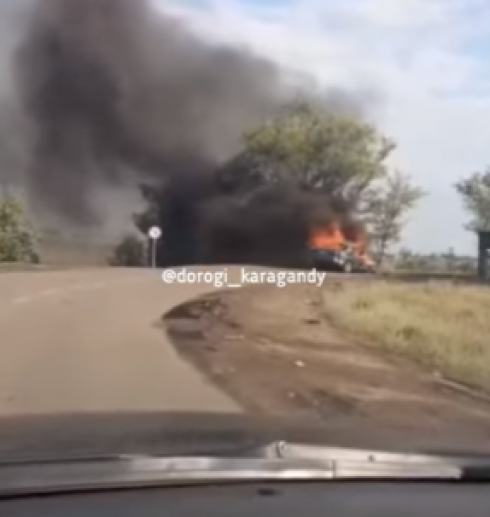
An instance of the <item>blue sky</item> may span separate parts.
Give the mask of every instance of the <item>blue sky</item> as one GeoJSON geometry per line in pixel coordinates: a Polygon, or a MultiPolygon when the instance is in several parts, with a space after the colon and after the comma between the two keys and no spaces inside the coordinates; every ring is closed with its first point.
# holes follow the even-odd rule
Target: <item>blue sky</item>
{"type": "Polygon", "coordinates": [[[378,125],[399,143],[394,162],[396,166],[410,174],[430,194],[411,216],[404,235],[407,244],[420,251],[444,251],[450,246],[463,253],[474,252],[474,237],[462,228],[466,217],[452,185],[462,176],[490,164],[490,2],[485,0],[161,0],[155,1],[185,18],[193,28],[204,36],[230,43],[244,44],[286,66],[308,72],[325,85],[372,88],[382,94],[383,102],[375,114],[378,125]]]}

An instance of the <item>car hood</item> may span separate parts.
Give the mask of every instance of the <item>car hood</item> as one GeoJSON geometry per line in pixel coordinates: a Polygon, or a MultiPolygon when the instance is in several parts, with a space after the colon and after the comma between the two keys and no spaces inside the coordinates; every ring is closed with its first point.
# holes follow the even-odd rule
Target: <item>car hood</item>
{"type": "MultiPolygon", "coordinates": [[[[199,456],[235,457],[257,448],[264,447],[273,442],[283,441],[334,447],[360,448],[389,452],[436,454],[455,453],[453,448],[444,450],[444,445],[435,439],[432,443],[414,433],[402,434],[389,430],[370,433],[362,429],[339,425],[317,424],[306,425],[286,418],[266,418],[243,414],[163,412],[119,412],[115,413],[93,413],[12,417],[0,418],[0,462],[46,460],[63,460],[69,458],[98,457],[124,455],[199,456]]],[[[456,451],[460,454],[469,455],[470,451],[456,451]]]]}

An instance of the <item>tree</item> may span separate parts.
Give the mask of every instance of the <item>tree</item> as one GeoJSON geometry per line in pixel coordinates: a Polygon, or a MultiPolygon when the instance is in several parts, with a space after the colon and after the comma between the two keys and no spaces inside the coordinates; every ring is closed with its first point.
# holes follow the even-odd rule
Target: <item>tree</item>
{"type": "Polygon", "coordinates": [[[108,262],[114,267],[143,267],[148,264],[145,243],[137,237],[132,235],[126,235],[115,249],[112,256],[108,262]]]}
{"type": "Polygon", "coordinates": [[[410,177],[402,174],[397,170],[388,176],[384,185],[379,190],[375,191],[370,200],[370,216],[367,222],[370,228],[372,248],[378,264],[381,264],[389,247],[399,241],[402,229],[405,223],[405,216],[425,194],[420,188],[413,185],[410,177]]]}
{"type": "Polygon", "coordinates": [[[390,174],[385,162],[396,145],[376,129],[353,114],[332,110],[318,102],[297,101],[287,106],[274,117],[244,135],[241,151],[226,162],[214,167],[208,163],[174,174],[159,188],[152,185],[141,189],[149,210],[134,217],[139,230],[145,232],[149,225],[156,224],[162,228],[166,237],[165,244],[159,252],[159,258],[167,264],[182,264],[202,260],[202,242],[206,241],[206,260],[226,261],[230,251],[237,251],[235,259],[245,260],[259,248],[263,256],[274,256],[280,248],[282,257],[303,256],[311,226],[336,218],[348,227],[357,226],[357,220],[370,215],[372,207],[381,203],[379,188],[390,174]],[[240,250],[236,240],[247,249],[247,254],[240,250]]]}
{"type": "Polygon", "coordinates": [[[480,230],[485,231],[490,231],[490,168],[483,173],[477,172],[462,180],[455,185],[455,189],[461,197],[466,211],[470,214],[471,218],[470,222],[465,227],[471,231],[476,231],[480,230]]]}
{"type": "Polygon", "coordinates": [[[6,196],[0,198],[0,262],[38,262],[39,258],[36,251],[37,239],[33,228],[25,215],[22,205],[15,197],[6,196]]]}
{"type": "Polygon", "coordinates": [[[265,185],[278,184],[287,185],[305,191],[322,191],[332,196],[340,196],[351,202],[357,202],[373,181],[383,178],[387,172],[384,161],[395,148],[394,142],[379,134],[375,128],[350,115],[343,115],[329,110],[321,104],[301,101],[297,101],[285,107],[279,115],[244,136],[244,151],[221,171],[220,180],[232,189],[237,186],[245,191],[265,185]]]}

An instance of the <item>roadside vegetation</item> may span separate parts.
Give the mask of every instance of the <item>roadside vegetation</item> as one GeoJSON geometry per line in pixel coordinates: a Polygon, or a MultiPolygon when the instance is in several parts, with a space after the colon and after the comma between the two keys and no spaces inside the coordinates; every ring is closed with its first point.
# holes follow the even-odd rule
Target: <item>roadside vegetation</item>
{"type": "Polygon", "coordinates": [[[404,284],[378,282],[368,283],[345,284],[337,292],[325,291],[322,295],[323,308],[328,319],[337,327],[381,351],[406,358],[445,377],[470,385],[490,389],[490,289],[479,286],[456,286],[448,283],[404,284]]]}
{"type": "Polygon", "coordinates": [[[20,201],[12,196],[0,196],[0,263],[16,263],[18,262],[36,264],[40,261],[37,249],[37,239],[34,228],[31,222],[28,218],[20,201]]]}
{"type": "Polygon", "coordinates": [[[109,264],[114,267],[144,267],[148,265],[147,251],[145,243],[142,239],[134,235],[126,235],[116,247],[109,259],[109,264]]]}

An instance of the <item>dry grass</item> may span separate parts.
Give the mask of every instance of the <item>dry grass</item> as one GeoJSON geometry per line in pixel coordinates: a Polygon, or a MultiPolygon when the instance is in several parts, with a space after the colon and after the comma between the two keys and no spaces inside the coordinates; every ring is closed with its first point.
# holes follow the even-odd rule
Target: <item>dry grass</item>
{"type": "Polygon", "coordinates": [[[337,326],[363,338],[373,346],[408,358],[451,379],[490,390],[490,289],[482,286],[458,286],[439,284],[425,284],[415,285],[384,283],[346,285],[338,292],[324,291],[322,298],[326,313],[337,326]]]}

